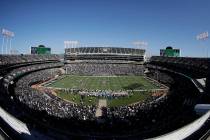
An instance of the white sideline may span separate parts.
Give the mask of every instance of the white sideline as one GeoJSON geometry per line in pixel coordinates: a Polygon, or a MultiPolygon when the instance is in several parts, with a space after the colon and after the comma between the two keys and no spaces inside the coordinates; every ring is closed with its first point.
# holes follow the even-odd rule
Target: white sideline
{"type": "Polygon", "coordinates": [[[28,129],[25,123],[22,122],[11,115],[4,110],[4,109],[0,107],[0,117],[10,126],[16,131],[21,134],[21,133],[25,133],[26,134],[31,135],[31,134],[28,129]]]}
{"type": "Polygon", "coordinates": [[[182,140],[186,138],[191,135],[202,127],[202,125],[206,122],[209,117],[210,119],[210,111],[207,112],[207,113],[193,122],[177,130],[176,130],[164,135],[156,137],[157,138],[151,138],[147,140],[182,140]]]}

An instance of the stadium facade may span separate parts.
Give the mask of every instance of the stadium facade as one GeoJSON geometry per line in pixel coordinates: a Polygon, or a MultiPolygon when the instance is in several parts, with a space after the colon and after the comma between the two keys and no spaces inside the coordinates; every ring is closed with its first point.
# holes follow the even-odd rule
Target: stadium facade
{"type": "MultiPolygon", "coordinates": [[[[8,137],[19,139],[118,139],[145,139],[149,138],[160,139],[198,139],[206,137],[208,134],[210,123],[210,111],[203,116],[197,115],[194,109],[195,105],[201,103],[205,104],[209,103],[209,85],[203,85],[198,81],[209,81],[209,58],[162,57],[158,56],[152,56],[149,62],[142,64],[144,61],[145,50],[126,48],[110,48],[94,47],[82,48],[65,48],[65,59],[68,63],[63,63],[58,55],[0,55],[0,106],[1,104],[0,113],[1,118],[0,123],[2,128],[0,132],[4,130],[8,137]],[[121,80],[118,82],[122,85],[120,90],[114,91],[107,90],[79,89],[75,88],[76,84],[72,83],[72,88],[60,88],[65,96],[75,96],[72,100],[68,101],[58,96],[57,89],[45,88],[43,84],[64,79],[66,74],[83,76],[88,82],[90,76],[103,78],[90,86],[102,85],[102,87],[110,81],[110,77],[131,76],[135,77],[142,76],[159,88],[159,89],[144,91],[142,87],[149,87],[144,83],[134,83],[127,88],[123,85],[129,81],[121,80]],[[100,108],[101,112],[100,118],[96,114],[99,107],[97,104],[88,104],[96,99],[105,98],[112,101],[116,100],[120,102],[123,97],[130,101],[133,95],[145,95],[146,99],[118,106],[104,106],[100,108]],[[86,102],[83,98],[88,99],[86,102]],[[104,76],[107,79],[103,80],[104,76]]],[[[73,81],[83,87],[87,86],[77,76],[73,81]]],[[[107,84],[111,87],[115,88],[115,84],[107,84]]]]}
{"type": "Polygon", "coordinates": [[[66,48],[65,51],[65,60],[89,60],[87,59],[96,60],[125,60],[130,61],[128,60],[135,61],[144,61],[145,57],[145,50],[143,49],[126,48],[112,47],[76,47],[74,48],[66,48]]]}

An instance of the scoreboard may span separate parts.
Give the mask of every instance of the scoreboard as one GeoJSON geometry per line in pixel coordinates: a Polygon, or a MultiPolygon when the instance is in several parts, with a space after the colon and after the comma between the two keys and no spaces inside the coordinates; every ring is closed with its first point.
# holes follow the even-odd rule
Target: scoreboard
{"type": "Polygon", "coordinates": [[[31,47],[31,54],[51,54],[51,48],[43,47],[31,47]]]}
{"type": "Polygon", "coordinates": [[[173,57],[180,57],[180,49],[173,49],[172,47],[168,47],[165,49],[160,49],[160,56],[173,57]]]}

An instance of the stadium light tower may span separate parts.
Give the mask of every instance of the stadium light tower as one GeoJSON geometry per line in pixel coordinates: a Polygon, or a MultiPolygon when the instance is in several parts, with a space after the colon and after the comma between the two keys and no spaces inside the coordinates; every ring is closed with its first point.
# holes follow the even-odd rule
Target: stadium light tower
{"type": "Polygon", "coordinates": [[[136,45],[136,48],[141,49],[145,49],[148,45],[148,43],[144,41],[135,41],[132,43],[135,47],[136,45]]]}
{"type": "Polygon", "coordinates": [[[4,46],[5,48],[5,54],[8,54],[8,44],[9,46],[9,54],[11,54],[11,41],[14,36],[14,33],[10,31],[3,28],[1,30],[2,37],[3,35],[2,46],[2,55],[4,52],[4,46]]]}
{"type": "MultiPolygon", "coordinates": [[[[208,39],[209,35],[208,36],[208,31],[201,33],[196,36],[196,38],[198,41],[202,40],[200,41],[204,41],[208,39]]],[[[207,52],[207,58],[208,56],[208,46],[206,46],[207,52]]]]}
{"type": "Polygon", "coordinates": [[[143,41],[134,41],[132,44],[136,46],[140,46],[139,47],[143,46],[148,45],[148,43],[143,41]]]}
{"type": "MultiPolygon", "coordinates": [[[[74,48],[74,52],[75,50],[75,46],[76,48],[79,43],[79,41],[75,41],[69,40],[71,41],[64,41],[64,47],[67,48],[74,48]]],[[[71,51],[71,49],[69,50],[71,51]]],[[[72,52],[70,52],[70,53],[71,53],[72,52]]]]}
{"type": "MultiPolygon", "coordinates": [[[[135,50],[140,49],[145,49],[145,51],[148,45],[148,43],[144,41],[135,41],[132,43],[137,49],[135,50]]],[[[144,60],[146,57],[146,53],[144,56],[144,60]]],[[[137,55],[137,52],[136,53],[137,55]]]]}

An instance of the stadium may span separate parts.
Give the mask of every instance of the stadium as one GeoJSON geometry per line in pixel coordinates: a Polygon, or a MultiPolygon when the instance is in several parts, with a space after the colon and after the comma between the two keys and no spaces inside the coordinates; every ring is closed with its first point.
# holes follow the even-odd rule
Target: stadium
{"type": "Polygon", "coordinates": [[[34,0],[0,0],[0,19],[0,140],[210,140],[210,51],[209,47],[210,43],[209,37],[210,23],[209,15],[210,11],[210,1],[206,0],[176,0],[172,1],[162,0],[152,1],[142,0],[34,0]]]}
{"type": "Polygon", "coordinates": [[[209,96],[205,93],[209,90],[209,85],[203,83],[208,83],[209,69],[209,58],[172,57],[152,56],[148,62],[144,62],[145,54],[145,50],[139,49],[108,47],[105,48],[99,47],[65,48],[64,62],[59,55],[1,55],[1,87],[1,107],[5,109],[0,112],[9,113],[13,118],[7,120],[4,119],[0,121],[11,138],[22,139],[105,139],[132,139],[167,138],[172,136],[176,138],[177,132],[182,138],[189,139],[198,139],[205,136],[208,130],[209,122],[209,113],[201,117],[196,113],[194,108],[196,104],[203,104],[208,103],[209,96]],[[202,120],[202,123],[190,130],[185,130],[202,120]],[[9,123],[15,118],[16,127],[9,123]],[[184,134],[179,131],[188,131],[184,134]]]}

